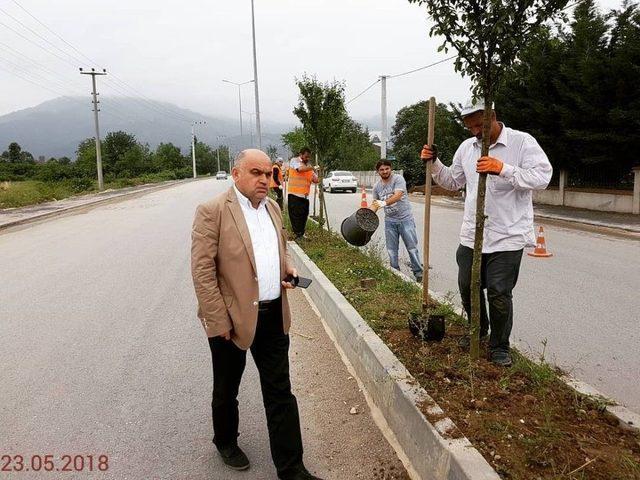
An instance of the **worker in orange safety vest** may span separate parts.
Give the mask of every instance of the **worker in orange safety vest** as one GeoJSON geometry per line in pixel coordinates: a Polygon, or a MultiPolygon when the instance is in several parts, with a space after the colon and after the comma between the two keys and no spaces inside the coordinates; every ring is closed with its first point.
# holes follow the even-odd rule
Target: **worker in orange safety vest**
{"type": "Polygon", "coordinates": [[[309,199],[310,187],[312,183],[318,183],[318,177],[316,173],[318,167],[309,165],[309,161],[311,156],[311,150],[305,146],[299,153],[298,157],[291,159],[288,171],[288,181],[287,185],[288,189],[288,211],[292,229],[297,239],[304,237],[306,223],[309,213],[309,199]]]}

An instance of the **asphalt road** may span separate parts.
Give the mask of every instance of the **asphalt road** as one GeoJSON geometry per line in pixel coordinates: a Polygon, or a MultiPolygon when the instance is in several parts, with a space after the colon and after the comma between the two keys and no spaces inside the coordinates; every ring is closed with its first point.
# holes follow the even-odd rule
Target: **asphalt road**
{"type": "MultiPolygon", "coordinates": [[[[611,235],[542,222],[545,228],[547,247],[555,256],[547,259],[534,258],[524,254],[518,284],[514,292],[515,313],[512,338],[521,347],[537,356],[546,347],[546,358],[636,412],[640,412],[640,384],[637,379],[640,368],[640,293],[640,241],[611,235]]],[[[433,206],[431,211],[430,288],[441,293],[452,293],[459,304],[455,255],[459,242],[459,233],[463,210],[451,207],[433,206]]],[[[337,193],[326,195],[331,226],[338,229],[342,221],[359,207],[360,194],[337,193]]],[[[419,237],[422,245],[424,205],[412,202],[419,237]]],[[[381,225],[370,245],[387,259],[384,243],[384,230],[381,225]]],[[[401,247],[403,258],[408,261],[406,251],[401,247]]],[[[404,265],[403,271],[411,273],[404,265]]]]}
{"type": "MultiPolygon", "coordinates": [[[[224,467],[214,452],[210,419],[211,363],[208,345],[195,311],[196,304],[190,273],[190,230],[195,207],[232,183],[213,180],[190,183],[0,234],[0,364],[3,368],[0,390],[0,455],[54,455],[59,468],[61,455],[94,455],[94,470],[100,455],[109,455],[109,470],[105,473],[64,474],[64,478],[197,479],[275,479],[270,456],[262,402],[255,367],[250,359],[241,389],[241,435],[239,441],[253,462],[250,472],[234,474],[224,467]]],[[[303,296],[298,292],[293,295],[292,378],[300,405],[308,468],[328,479],[404,478],[402,466],[369,415],[365,400],[303,296]],[[359,415],[349,415],[349,410],[357,404],[359,415]]],[[[24,472],[0,475],[3,479],[57,478],[55,473],[24,472]]]]}

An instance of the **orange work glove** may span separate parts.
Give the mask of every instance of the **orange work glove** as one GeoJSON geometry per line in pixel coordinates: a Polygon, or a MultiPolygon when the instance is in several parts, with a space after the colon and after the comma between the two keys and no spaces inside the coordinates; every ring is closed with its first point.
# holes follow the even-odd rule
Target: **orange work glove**
{"type": "Polygon", "coordinates": [[[477,167],[476,171],[479,173],[485,173],[495,175],[499,175],[502,170],[503,166],[503,162],[498,159],[489,156],[485,156],[480,158],[477,163],[477,167]]]}
{"type": "Polygon", "coordinates": [[[438,152],[437,146],[435,144],[430,146],[428,145],[424,145],[422,150],[421,153],[420,157],[423,161],[424,162],[430,161],[434,162],[437,158],[438,152]]]}

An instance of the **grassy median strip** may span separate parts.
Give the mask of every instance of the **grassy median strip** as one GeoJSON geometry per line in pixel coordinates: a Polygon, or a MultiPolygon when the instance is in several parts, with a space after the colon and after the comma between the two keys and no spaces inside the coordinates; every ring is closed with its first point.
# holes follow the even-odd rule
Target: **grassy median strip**
{"type": "MultiPolygon", "coordinates": [[[[412,336],[408,329],[408,318],[411,312],[420,310],[422,299],[421,291],[417,285],[403,280],[388,270],[376,252],[362,251],[349,245],[337,235],[328,232],[309,222],[307,233],[309,239],[297,242],[305,252],[347,299],[453,421],[503,478],[523,480],[552,479],[578,479],[615,480],[640,479],[640,436],[619,426],[617,419],[608,413],[602,400],[577,394],[560,379],[560,372],[545,361],[543,355],[537,363],[514,351],[514,365],[508,369],[500,368],[483,359],[475,364],[470,363],[468,351],[458,346],[458,340],[465,333],[464,320],[458,317],[450,306],[442,305],[436,308],[447,317],[447,334],[441,343],[425,343],[412,336]],[[359,281],[364,278],[376,279],[373,286],[363,287],[359,281]]],[[[426,415],[427,406],[420,406],[426,415]]]]}

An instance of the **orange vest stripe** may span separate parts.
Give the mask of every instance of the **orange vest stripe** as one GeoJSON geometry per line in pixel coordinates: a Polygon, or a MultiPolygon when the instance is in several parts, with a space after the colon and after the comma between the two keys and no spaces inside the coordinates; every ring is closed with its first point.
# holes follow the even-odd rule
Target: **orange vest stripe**
{"type": "Polygon", "coordinates": [[[310,186],[312,182],[313,175],[313,171],[299,172],[294,169],[289,168],[288,183],[288,193],[296,194],[301,195],[309,195],[310,191],[310,186]]]}

